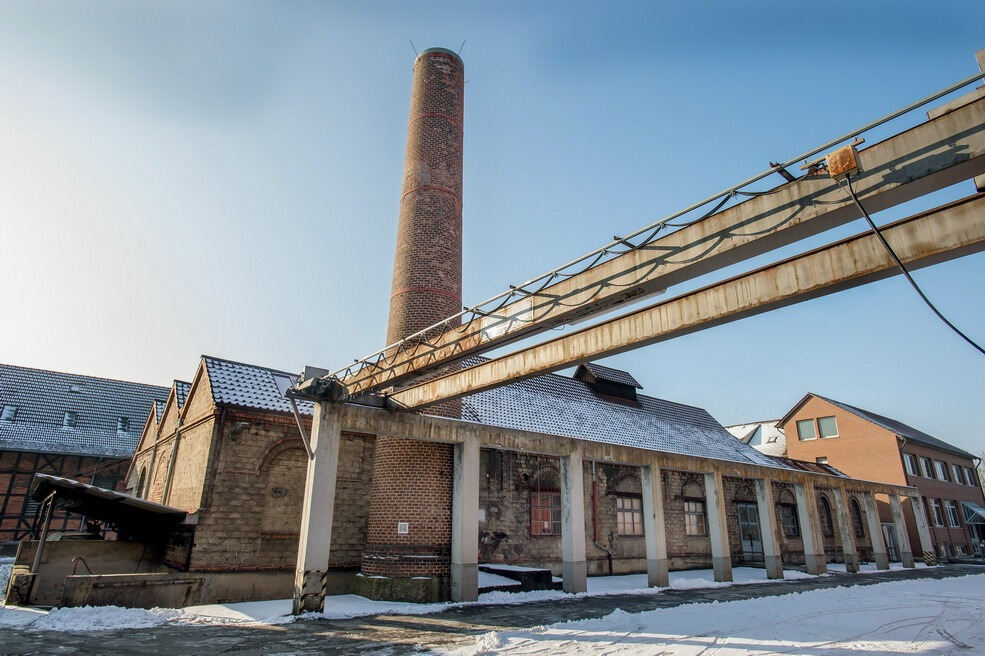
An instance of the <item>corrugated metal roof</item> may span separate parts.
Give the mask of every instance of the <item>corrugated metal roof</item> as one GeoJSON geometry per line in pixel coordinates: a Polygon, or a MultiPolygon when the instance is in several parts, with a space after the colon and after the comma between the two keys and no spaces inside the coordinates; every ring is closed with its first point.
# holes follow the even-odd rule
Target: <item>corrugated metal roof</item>
{"type": "Polygon", "coordinates": [[[14,421],[0,421],[0,449],[117,457],[125,457],[132,454],[152,401],[166,398],[169,389],[160,386],[0,364],[0,405],[17,407],[14,421]],[[65,411],[76,412],[76,426],[71,428],[63,427],[65,411]],[[120,417],[128,418],[128,431],[117,431],[120,417]]]}
{"type": "Polygon", "coordinates": [[[597,380],[612,382],[619,384],[631,386],[637,389],[643,389],[643,386],[628,372],[608,367],[594,363],[584,363],[578,368],[583,367],[589,371],[597,380]]]}
{"type": "Polygon", "coordinates": [[[976,456],[899,421],[829,398],[814,394],[819,398],[880,426],[885,429],[908,440],[970,459],[974,459],[976,456]]]}
{"type": "MultiPolygon", "coordinates": [[[[584,382],[565,376],[549,374],[516,382],[462,399],[462,419],[490,425],[679,454],[705,457],[775,467],[789,467],[764,455],[733,437],[704,409],[646,396],[638,396],[640,408],[599,399],[584,382]]],[[[290,413],[290,406],[277,386],[275,376],[295,376],[286,372],[206,356],[205,361],[215,401],[236,406],[290,413]]],[[[298,402],[299,412],[312,415],[313,407],[310,402],[298,402]]],[[[475,364],[479,358],[470,358],[465,364],[475,364]]]]}

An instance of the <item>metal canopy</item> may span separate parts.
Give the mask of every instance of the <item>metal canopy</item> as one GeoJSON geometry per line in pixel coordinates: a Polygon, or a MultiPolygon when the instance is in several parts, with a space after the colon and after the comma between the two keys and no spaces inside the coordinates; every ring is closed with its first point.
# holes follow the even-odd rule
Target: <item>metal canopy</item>
{"type": "Polygon", "coordinates": [[[966,524],[981,525],[985,525],[985,508],[973,502],[961,501],[964,512],[965,520],[966,524]]]}

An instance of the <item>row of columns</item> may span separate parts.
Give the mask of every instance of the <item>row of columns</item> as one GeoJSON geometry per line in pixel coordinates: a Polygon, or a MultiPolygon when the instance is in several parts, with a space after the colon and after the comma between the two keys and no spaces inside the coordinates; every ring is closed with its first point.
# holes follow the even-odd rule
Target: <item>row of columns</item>
{"type": "MultiPolygon", "coordinates": [[[[316,403],[310,442],[312,456],[308,466],[295,582],[294,613],[322,610],[331,541],[341,428],[338,412],[328,403],[316,403]]],[[[450,594],[453,601],[470,601],[478,598],[478,527],[480,446],[477,439],[454,444],[452,531],[450,562],[450,594]]],[[[578,451],[560,458],[563,591],[571,593],[587,591],[587,577],[582,454],[578,451]]],[[[648,586],[666,587],[669,579],[661,469],[656,459],[650,465],[641,467],[642,505],[648,586]]],[[[732,570],[722,472],[704,472],[706,507],[715,581],[732,581],[732,570]]],[[[824,543],[819,520],[814,482],[809,479],[794,485],[807,572],[819,575],[827,570],[824,543]]],[[[767,578],[782,579],[783,571],[771,479],[754,480],[767,578]]],[[[859,571],[859,561],[848,506],[847,490],[835,486],[833,493],[846,568],[850,573],[859,571]]],[[[877,569],[889,569],[888,556],[874,495],[868,492],[863,494],[869,531],[877,569]]],[[[903,565],[912,568],[914,564],[898,494],[889,497],[903,565]]],[[[911,497],[922,549],[934,550],[920,497],[911,497]]]]}

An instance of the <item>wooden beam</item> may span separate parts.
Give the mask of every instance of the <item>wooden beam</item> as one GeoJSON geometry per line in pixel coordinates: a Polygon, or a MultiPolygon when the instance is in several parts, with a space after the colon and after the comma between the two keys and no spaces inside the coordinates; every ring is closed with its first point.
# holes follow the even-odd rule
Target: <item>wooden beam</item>
{"type": "MultiPolygon", "coordinates": [[[[588,361],[601,358],[896,275],[900,271],[875,235],[867,232],[815,250],[557,338],[393,393],[388,400],[405,409],[418,409],[588,361]]],[[[902,260],[913,269],[985,249],[985,194],[978,194],[882,227],[882,232],[902,260]]]]}
{"type": "MultiPolygon", "coordinates": [[[[388,352],[378,365],[365,367],[341,379],[348,395],[388,387],[462,359],[562,325],[590,317],[625,303],[859,218],[860,213],[837,182],[825,175],[800,178],[652,241],[648,246],[612,258],[579,274],[554,282],[539,292],[508,303],[494,313],[428,338],[428,342],[388,352]]],[[[981,99],[877,143],[859,152],[862,174],[855,187],[873,213],[985,172],[985,99],[981,99]]]]}

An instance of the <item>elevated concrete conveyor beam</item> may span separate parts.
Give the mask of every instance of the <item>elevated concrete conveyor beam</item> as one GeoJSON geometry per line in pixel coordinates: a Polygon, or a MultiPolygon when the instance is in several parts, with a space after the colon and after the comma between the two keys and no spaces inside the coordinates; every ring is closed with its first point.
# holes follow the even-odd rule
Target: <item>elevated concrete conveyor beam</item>
{"type": "MultiPolygon", "coordinates": [[[[776,263],[519,351],[394,392],[388,399],[397,407],[415,410],[584,362],[594,360],[893,276],[900,271],[874,233],[868,232],[776,263]]],[[[916,269],[985,249],[985,194],[977,194],[882,227],[881,232],[908,268],[916,269]]]]}
{"type": "MultiPolygon", "coordinates": [[[[492,313],[480,316],[461,327],[450,328],[418,345],[388,352],[378,364],[365,366],[340,380],[347,395],[395,386],[472,354],[484,352],[564,324],[577,322],[691,279],[819,233],[862,217],[842,187],[827,175],[815,175],[787,183],[650,242],[646,246],[615,256],[586,270],[519,297],[492,313]]],[[[862,173],[855,186],[870,212],[882,210],[985,172],[985,97],[927,121],[858,152],[862,173]]]]}

